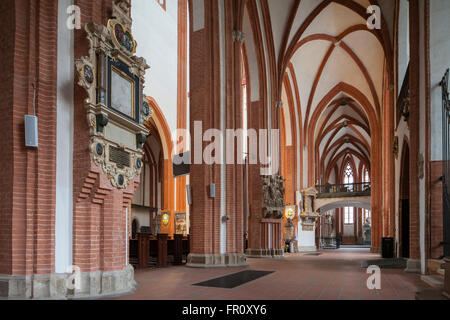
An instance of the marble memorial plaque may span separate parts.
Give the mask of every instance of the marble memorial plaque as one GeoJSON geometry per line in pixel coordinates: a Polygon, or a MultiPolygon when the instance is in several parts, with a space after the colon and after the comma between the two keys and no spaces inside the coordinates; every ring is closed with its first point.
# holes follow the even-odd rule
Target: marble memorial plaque
{"type": "Polygon", "coordinates": [[[134,89],[134,85],[132,80],[124,76],[118,71],[114,68],[112,68],[111,79],[111,107],[114,109],[131,118],[134,118],[134,95],[133,97],[134,89]]]}

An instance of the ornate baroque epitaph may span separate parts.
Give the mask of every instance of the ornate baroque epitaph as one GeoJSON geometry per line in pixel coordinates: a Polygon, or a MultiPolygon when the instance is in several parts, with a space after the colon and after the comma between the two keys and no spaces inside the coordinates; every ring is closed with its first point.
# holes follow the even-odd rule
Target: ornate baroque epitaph
{"type": "Polygon", "coordinates": [[[141,174],[143,153],[142,147],[149,132],[144,125],[144,121],[148,121],[153,112],[143,94],[145,70],[149,68],[144,58],[134,56],[137,45],[131,32],[132,21],[129,15],[130,5],[128,0],[113,0],[113,16],[108,22],[107,26],[88,23],[84,27],[89,45],[89,55],[76,60],[75,64],[80,86],[85,89],[87,96],[85,100],[85,105],[90,132],[90,144],[89,149],[94,163],[102,169],[114,187],[121,189],[125,189],[135,177],[141,174]]]}

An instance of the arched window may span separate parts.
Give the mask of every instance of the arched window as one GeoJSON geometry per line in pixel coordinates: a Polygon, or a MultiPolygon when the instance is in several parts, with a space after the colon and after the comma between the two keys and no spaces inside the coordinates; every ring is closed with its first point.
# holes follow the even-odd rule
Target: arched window
{"type": "Polygon", "coordinates": [[[370,182],[370,179],[369,170],[365,168],[363,170],[364,176],[363,174],[364,179],[363,177],[363,182],[366,183],[370,182]]]}
{"type": "Polygon", "coordinates": [[[354,174],[353,169],[350,164],[348,161],[347,166],[344,172],[344,184],[353,184],[354,182],[354,174]]]}
{"type": "MultiPolygon", "coordinates": [[[[368,169],[364,167],[363,172],[363,183],[368,183],[370,182],[370,178],[369,171],[368,169]]],[[[371,211],[366,209],[364,209],[363,212],[363,223],[365,222],[367,218],[371,218],[371,211]]]]}
{"type": "MultiPolygon", "coordinates": [[[[348,161],[346,168],[344,172],[344,184],[353,184],[354,182],[354,172],[352,167],[348,161]]],[[[344,223],[347,224],[353,224],[354,222],[354,209],[349,207],[345,207],[344,210],[344,223]]]]}

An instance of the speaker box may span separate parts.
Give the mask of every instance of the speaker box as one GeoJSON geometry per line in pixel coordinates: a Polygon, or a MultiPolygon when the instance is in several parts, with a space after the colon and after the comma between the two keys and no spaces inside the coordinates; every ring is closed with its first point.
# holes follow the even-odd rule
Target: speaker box
{"type": "Polygon", "coordinates": [[[186,189],[187,199],[188,205],[192,205],[192,200],[191,189],[190,185],[186,185],[186,189]]]}
{"type": "Polygon", "coordinates": [[[38,146],[38,119],[36,116],[32,115],[25,115],[25,143],[26,147],[32,147],[37,148],[38,146]]]}
{"type": "Polygon", "coordinates": [[[210,196],[211,198],[215,198],[215,184],[210,184],[210,196]]]}

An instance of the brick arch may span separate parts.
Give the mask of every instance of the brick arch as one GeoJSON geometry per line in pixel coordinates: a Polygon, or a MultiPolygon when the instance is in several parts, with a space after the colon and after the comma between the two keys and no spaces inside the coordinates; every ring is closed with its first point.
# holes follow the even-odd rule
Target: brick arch
{"type": "MultiPolygon", "coordinates": [[[[153,97],[147,97],[148,101],[154,112],[154,114],[150,122],[145,123],[151,134],[156,136],[160,143],[162,148],[162,167],[160,170],[162,181],[161,194],[162,198],[161,209],[163,211],[168,211],[170,214],[170,221],[167,227],[161,226],[161,233],[166,233],[173,236],[175,229],[175,218],[174,220],[175,212],[175,180],[173,176],[172,161],[172,154],[174,147],[170,130],[161,108],[153,97]]],[[[159,159],[155,159],[157,162],[159,159]]]]}
{"type": "MultiPolygon", "coordinates": [[[[312,116],[310,124],[307,130],[308,146],[308,181],[311,186],[314,182],[314,169],[313,165],[314,161],[314,150],[310,147],[314,145],[314,134],[316,125],[321,115],[332,98],[341,92],[343,92],[355,98],[360,104],[368,117],[371,132],[377,135],[381,135],[379,122],[377,114],[368,99],[356,88],[348,84],[341,82],[328,92],[316,108],[312,116]]],[[[380,141],[373,137],[373,141],[380,141]]],[[[371,154],[375,154],[372,151],[371,154]]]]}
{"type": "MultiPolygon", "coordinates": [[[[327,93],[317,107],[311,118],[311,121],[307,131],[308,146],[313,146],[315,129],[321,114],[335,96],[342,92],[350,96],[358,102],[367,116],[371,133],[371,149],[372,187],[373,192],[372,201],[373,222],[372,245],[372,251],[377,252],[380,250],[382,213],[381,209],[382,205],[382,167],[381,152],[382,148],[381,135],[381,127],[378,113],[363,93],[351,85],[341,82],[327,93]]],[[[314,149],[309,147],[308,150],[308,184],[314,185],[314,149]]]]}
{"type": "MultiPolygon", "coordinates": [[[[343,157],[345,157],[347,153],[349,153],[353,156],[359,158],[361,162],[367,163],[367,161],[364,156],[352,149],[347,148],[343,150],[339,153],[339,154],[335,156],[327,167],[325,176],[327,181],[329,180],[331,173],[332,170],[336,168],[334,167],[337,166],[337,161],[343,157]]],[[[341,177],[342,173],[342,168],[338,168],[336,174],[337,172],[338,177],[341,177]]],[[[356,165],[355,167],[355,172],[356,170],[356,165]]]]}
{"type": "MultiPolygon", "coordinates": [[[[338,36],[336,37],[325,34],[314,34],[303,39],[297,43],[291,59],[299,49],[304,45],[312,41],[322,40],[331,42],[332,44],[328,50],[320,65],[309,96],[308,101],[305,119],[305,130],[307,129],[308,121],[317,87],[321,78],[322,78],[323,72],[328,62],[336,47],[335,44],[340,42],[340,46],[350,57],[361,71],[369,87],[378,112],[381,108],[378,95],[376,91],[374,83],[367,69],[364,65],[361,60],[347,44],[342,40],[348,35],[354,32],[361,31],[366,31],[376,35],[376,33],[367,29],[367,26],[359,25],[350,27],[338,36]]],[[[379,41],[381,40],[377,37],[379,41]]]]}
{"type": "MultiPolygon", "coordinates": [[[[341,138],[330,147],[331,142],[334,138],[344,126],[344,124],[335,123],[343,119],[347,119],[349,117],[342,116],[330,125],[325,132],[322,133],[318,139],[316,139],[315,150],[316,158],[319,159],[320,165],[317,169],[321,168],[323,172],[323,168],[324,162],[328,154],[338,142],[344,140],[342,139],[346,137],[350,138],[352,143],[358,143],[364,148],[366,152],[370,154],[370,146],[362,134],[353,126],[353,122],[351,119],[349,123],[349,127],[357,136],[357,137],[347,134],[341,138]],[[319,147],[322,141],[328,133],[332,131],[333,129],[334,131],[327,142],[321,156],[319,147]]],[[[359,146],[355,145],[362,153],[364,153],[359,146]]],[[[358,121],[356,123],[359,127],[362,124],[358,121]]]]}
{"type": "MultiPolygon", "coordinates": [[[[296,32],[287,49],[284,55],[280,56],[278,69],[281,74],[283,70],[285,70],[288,64],[295,52],[295,48],[300,39],[303,34],[318,15],[329,5],[334,2],[342,5],[353,11],[365,19],[367,19],[366,9],[357,3],[349,0],[325,0],[311,12],[296,32]]],[[[393,80],[392,49],[388,28],[383,15],[382,16],[382,29],[374,31],[384,50],[385,55],[388,62],[388,68],[390,71],[390,79],[393,80]]],[[[290,21],[290,26],[287,30],[291,31],[293,21],[290,21]]],[[[371,0],[371,4],[377,5],[377,1],[371,0]]],[[[278,85],[281,89],[282,83],[281,78],[278,85]]]]}
{"type": "Polygon", "coordinates": [[[361,157],[357,156],[359,157],[361,162],[369,163],[370,159],[366,157],[364,151],[368,152],[367,150],[363,150],[356,144],[362,142],[358,141],[355,137],[348,135],[346,135],[342,137],[331,146],[327,149],[325,151],[323,155],[320,159],[320,169],[322,173],[326,172],[326,169],[330,168],[328,165],[325,169],[325,161],[330,152],[334,150],[339,150],[339,148],[343,146],[347,142],[345,141],[346,137],[351,139],[351,143],[359,152],[361,156],[361,157]]]}

